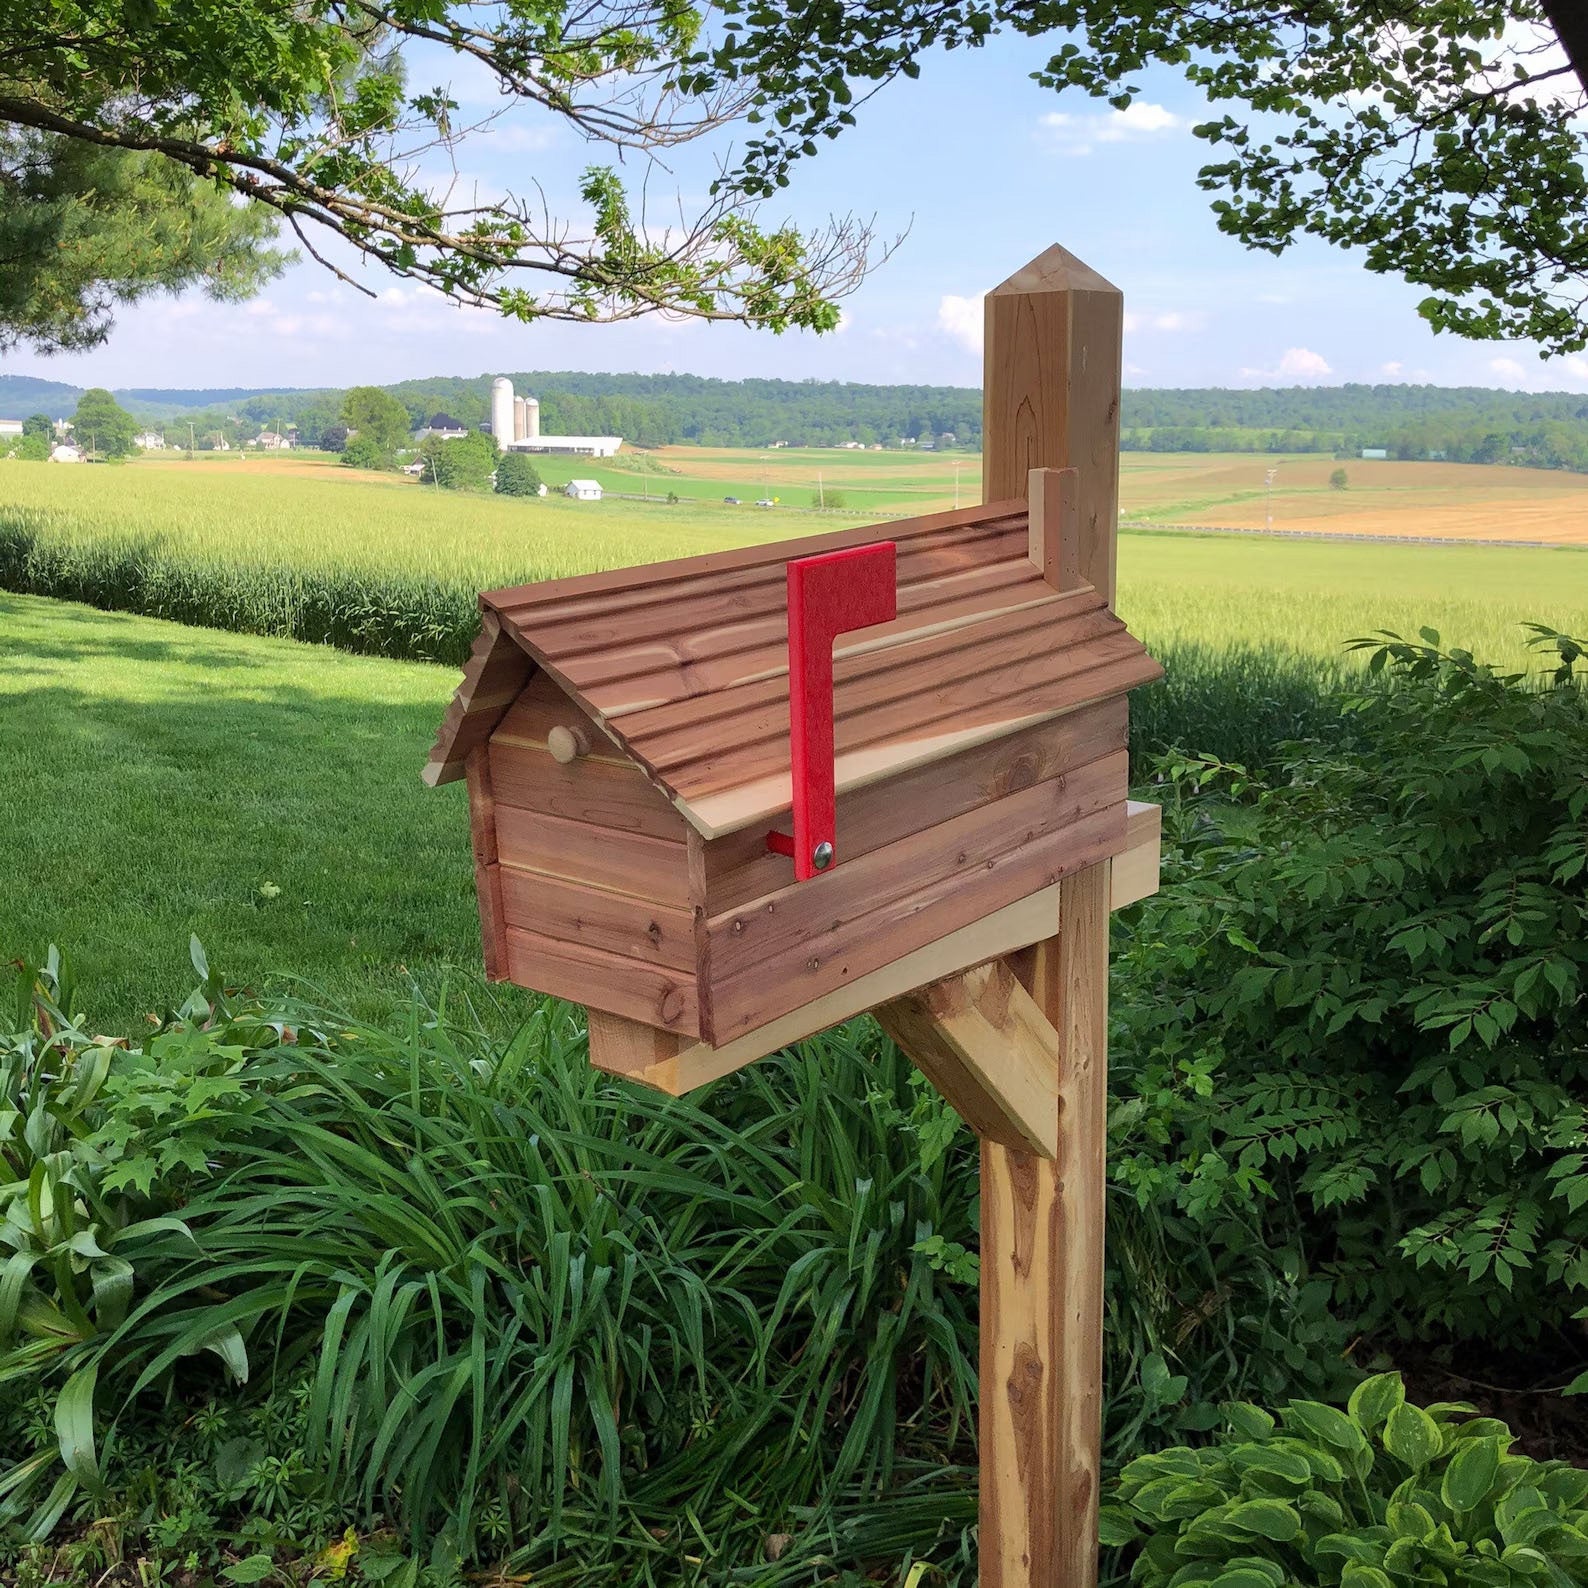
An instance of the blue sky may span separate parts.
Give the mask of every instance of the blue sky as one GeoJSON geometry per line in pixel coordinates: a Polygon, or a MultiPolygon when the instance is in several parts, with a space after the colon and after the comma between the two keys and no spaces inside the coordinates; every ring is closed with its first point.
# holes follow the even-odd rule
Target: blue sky
{"type": "MultiPolygon", "coordinates": [[[[0,371],[111,386],[327,385],[528,368],[691,372],[712,375],[980,384],[978,296],[1051,242],[1061,242],[1125,290],[1127,383],[1135,386],[1316,384],[1395,380],[1588,391],[1588,357],[1540,362],[1533,348],[1436,338],[1416,315],[1417,290],[1366,272],[1352,256],[1309,243],[1278,259],[1248,252],[1220,234],[1193,176],[1206,150],[1188,131],[1204,107],[1172,72],[1147,76],[1143,98],[1126,114],[1072,94],[1061,100],[1028,79],[1049,51],[1033,41],[1001,38],[985,49],[933,56],[918,81],[894,83],[861,111],[860,125],[797,169],[793,187],[767,213],[809,224],[837,211],[874,215],[880,237],[906,233],[895,253],[846,304],[844,329],[826,337],[650,320],[619,326],[515,325],[479,311],[462,311],[367,267],[359,275],[379,296],[370,301],[305,261],[244,307],[213,305],[197,294],[127,308],[105,347],[72,358],[11,354],[0,371]]],[[[467,143],[457,157],[461,184],[487,194],[542,186],[553,206],[570,209],[577,172],[596,155],[565,129],[516,110],[467,143]]],[[[687,196],[704,191],[710,151],[684,153],[668,179],[687,196]]],[[[493,102],[489,84],[454,68],[447,74],[466,109],[481,112],[493,102]]],[[[415,64],[414,86],[440,79],[435,59],[415,64]]]]}

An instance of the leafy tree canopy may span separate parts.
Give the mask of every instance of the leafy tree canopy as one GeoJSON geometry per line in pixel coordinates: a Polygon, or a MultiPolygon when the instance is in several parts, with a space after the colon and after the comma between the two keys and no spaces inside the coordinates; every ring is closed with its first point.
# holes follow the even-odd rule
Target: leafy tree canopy
{"type": "Polygon", "coordinates": [[[476,431],[457,439],[427,438],[421,449],[425,481],[448,489],[471,490],[490,490],[492,471],[497,467],[498,446],[490,435],[476,431]]]}
{"type": "Polygon", "coordinates": [[[138,432],[137,422],[106,389],[93,388],[84,392],[77,405],[72,421],[74,441],[97,456],[110,457],[126,456],[134,450],[133,438],[138,432]]]}
{"type": "Polygon", "coordinates": [[[875,0],[861,7],[834,0],[719,0],[730,16],[723,43],[698,53],[684,80],[694,93],[745,91],[760,129],[726,186],[752,196],[785,185],[794,162],[855,121],[855,107],[892,77],[918,77],[927,49],[979,46],[1000,30],[1055,39],[1054,52],[1036,79],[1053,90],[1077,89],[1123,110],[1140,94],[1142,72],[1156,64],[1178,68],[1215,108],[1195,133],[1212,147],[1199,184],[1212,194],[1220,228],[1251,247],[1279,253],[1309,233],[1362,252],[1369,268],[1428,288],[1420,310],[1433,327],[1476,338],[1526,337],[1559,354],[1588,346],[1588,136],[1579,117],[1588,107],[1588,9],[1578,0],[875,0]]]}
{"type": "Polygon", "coordinates": [[[25,341],[47,352],[83,348],[104,340],[115,306],[159,292],[201,287],[213,299],[246,297],[279,271],[288,256],[268,245],[276,226],[268,211],[236,205],[224,190],[157,155],[106,148],[8,125],[0,115],[0,352],[25,341]]]}
{"type": "Polygon", "coordinates": [[[9,230],[76,228],[93,242],[80,260],[52,266],[3,295],[11,336],[76,347],[104,336],[110,303],[201,279],[223,292],[245,290],[281,263],[262,243],[272,219],[282,221],[306,250],[364,292],[338,260],[362,256],[472,305],[490,305],[521,321],[621,319],[659,310],[827,330],[837,323],[836,298],[865,272],[870,236],[852,219],[805,236],[785,225],[762,226],[747,195],[726,186],[697,209],[648,218],[613,164],[591,163],[580,178],[578,214],[548,212],[537,184],[528,195],[483,202],[422,174],[514,105],[557,116],[582,138],[643,166],[666,149],[710,133],[741,115],[747,98],[739,87],[684,92],[677,65],[699,43],[702,11],[676,0],[34,0],[0,9],[0,136],[13,174],[0,185],[0,244],[9,230]],[[409,86],[404,49],[451,55],[460,70],[484,70],[503,91],[502,107],[471,125],[446,87],[409,86]],[[105,214],[84,214],[70,203],[68,167],[92,159],[114,174],[105,214]],[[156,257],[129,260],[129,238],[153,227],[156,257]],[[42,196],[33,198],[29,165],[43,159],[42,196]],[[216,231],[235,226],[232,247],[214,247],[216,231]],[[60,299],[49,270],[65,270],[67,297],[60,299]]]}
{"type": "Polygon", "coordinates": [[[349,389],[343,400],[341,416],[349,428],[357,432],[356,439],[371,443],[384,452],[390,452],[409,441],[410,420],[408,410],[397,398],[375,386],[360,386],[349,389]]]}
{"type": "Polygon", "coordinates": [[[53,435],[53,424],[47,415],[37,413],[27,417],[23,422],[23,435],[28,436],[38,435],[47,439],[53,435]]]}

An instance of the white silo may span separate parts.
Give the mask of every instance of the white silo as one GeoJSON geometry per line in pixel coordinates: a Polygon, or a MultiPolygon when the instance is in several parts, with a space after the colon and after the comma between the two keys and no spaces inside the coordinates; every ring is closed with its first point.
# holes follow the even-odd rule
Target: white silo
{"type": "Polygon", "coordinates": [[[526,432],[526,399],[515,396],[513,410],[513,433],[515,441],[524,439],[526,432]]]}
{"type": "Polygon", "coordinates": [[[491,395],[491,433],[500,448],[508,448],[514,438],[514,396],[512,382],[505,377],[498,377],[492,382],[491,395]]]}
{"type": "Polygon", "coordinates": [[[537,397],[524,398],[525,410],[525,421],[524,438],[530,440],[538,440],[540,436],[540,407],[537,397]]]}

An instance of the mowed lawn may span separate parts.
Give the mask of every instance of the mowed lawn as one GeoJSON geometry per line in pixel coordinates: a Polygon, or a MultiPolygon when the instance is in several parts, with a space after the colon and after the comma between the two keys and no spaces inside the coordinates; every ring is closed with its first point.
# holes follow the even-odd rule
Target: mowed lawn
{"type": "Polygon", "coordinates": [[[236,983],[300,974],[361,1015],[386,1019],[413,977],[432,995],[448,984],[456,995],[503,1005],[504,1024],[521,995],[484,986],[462,785],[428,790],[418,776],[454,679],[450,669],[353,657],[320,647],[224,634],[46,600],[0,594],[0,856],[0,962],[28,959],[56,942],[76,967],[86,1012],[102,1030],[134,1030],[161,1002],[180,1000],[195,982],[187,957],[190,931],[202,939],[214,967],[236,983]]]}

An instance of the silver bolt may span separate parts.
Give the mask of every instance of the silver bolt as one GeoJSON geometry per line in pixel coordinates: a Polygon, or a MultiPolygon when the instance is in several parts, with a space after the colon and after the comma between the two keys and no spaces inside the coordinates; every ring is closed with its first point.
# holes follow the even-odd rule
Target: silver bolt
{"type": "Polygon", "coordinates": [[[824,841],[816,846],[813,855],[813,864],[818,871],[826,870],[833,862],[835,857],[834,847],[831,842],[824,841]]]}

